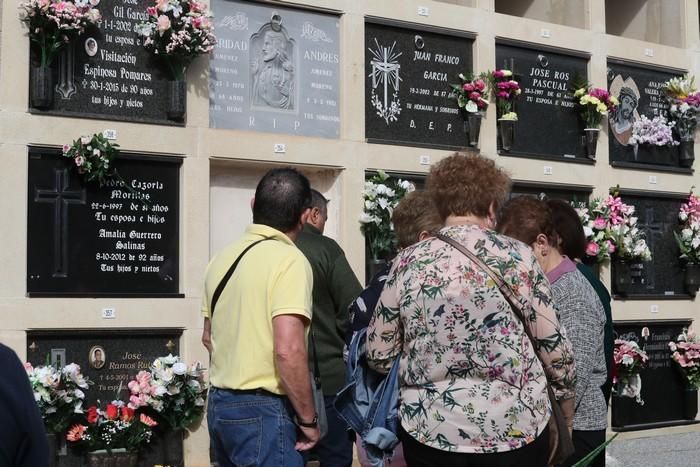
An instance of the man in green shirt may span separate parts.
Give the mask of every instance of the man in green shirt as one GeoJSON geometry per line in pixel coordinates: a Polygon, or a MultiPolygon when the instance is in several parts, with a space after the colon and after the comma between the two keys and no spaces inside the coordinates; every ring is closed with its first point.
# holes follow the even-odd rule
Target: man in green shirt
{"type": "MultiPolygon", "coordinates": [[[[308,259],[313,271],[313,316],[311,330],[315,335],[322,386],[324,392],[328,422],[328,433],[311,452],[311,458],[320,460],[321,467],[337,467],[352,466],[352,443],[347,434],[347,425],[340,417],[333,406],[333,400],[336,394],[345,384],[345,366],[343,358],[344,339],[349,325],[348,307],[363,289],[350,266],[341,247],[332,239],[323,235],[324,228],[328,217],[327,210],[328,201],[320,192],[312,189],[312,205],[303,230],[298,236],[295,243],[308,259]]],[[[311,346],[309,345],[310,366],[314,364],[311,346]]]]}

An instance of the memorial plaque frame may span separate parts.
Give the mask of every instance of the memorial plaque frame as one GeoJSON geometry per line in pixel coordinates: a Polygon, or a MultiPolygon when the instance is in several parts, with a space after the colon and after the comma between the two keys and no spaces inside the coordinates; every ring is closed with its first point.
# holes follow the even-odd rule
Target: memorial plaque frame
{"type": "MultiPolygon", "coordinates": [[[[513,148],[508,151],[502,151],[499,146],[499,155],[504,156],[592,165],[596,162],[585,155],[584,127],[576,110],[570,90],[572,81],[578,78],[587,79],[591,53],[528,42],[517,41],[512,39],[496,37],[496,69],[505,68],[513,70],[514,78],[521,86],[522,94],[515,102],[515,111],[520,115],[515,124],[515,137],[513,148]],[[535,125],[542,122],[541,118],[528,117],[527,113],[535,113],[537,105],[558,105],[556,122],[564,119],[571,128],[567,128],[561,140],[552,145],[557,147],[568,145],[569,152],[558,155],[550,153],[539,153],[520,147],[523,143],[523,133],[529,136],[529,131],[523,130],[528,121],[535,125]],[[552,82],[563,80],[557,77],[559,73],[567,73],[567,89],[547,91],[543,88],[529,91],[522,72],[512,54],[504,53],[504,48],[517,49],[521,52],[530,51],[538,54],[534,62],[526,65],[534,70],[536,66],[548,75],[543,77],[537,76],[531,80],[552,82]],[[563,58],[566,67],[556,71],[550,76],[549,57],[543,54],[552,54],[563,58]],[[575,72],[574,61],[585,60],[579,74],[575,72]],[[533,104],[528,104],[528,99],[532,100],[533,104]],[[568,106],[566,111],[564,103],[568,106]],[[532,106],[529,110],[528,105],[532,106]],[[524,113],[523,108],[527,109],[524,113]]],[[[539,138],[535,137],[533,142],[540,142],[539,138]]],[[[545,117],[552,113],[545,110],[545,117]]]]}
{"type": "Polygon", "coordinates": [[[378,17],[366,16],[364,25],[365,35],[364,49],[365,95],[365,138],[368,143],[453,150],[463,150],[468,148],[467,122],[458,107],[455,99],[448,97],[451,93],[450,83],[459,83],[459,73],[473,72],[474,52],[476,33],[378,17]],[[428,42],[464,41],[465,48],[461,50],[451,44],[452,49],[445,53],[454,54],[456,49],[461,52],[458,63],[454,65],[443,64],[443,68],[432,77],[445,72],[447,81],[437,81],[429,86],[426,81],[437,79],[433,77],[425,78],[428,71],[422,62],[429,61],[433,66],[437,56],[434,50],[422,50],[428,45],[421,34],[433,36],[428,42]],[[406,59],[402,59],[404,66],[402,70],[399,60],[406,50],[397,53],[393,46],[379,42],[368,34],[368,29],[374,27],[380,32],[384,28],[404,30],[407,36],[413,35],[413,47],[409,51],[416,54],[409,63],[419,62],[411,68],[406,67],[406,59]],[[413,87],[404,80],[406,74],[423,73],[421,78],[424,82],[413,87]],[[374,104],[372,97],[375,83],[384,85],[380,95],[374,93],[374,104]],[[384,114],[377,119],[379,111],[376,102],[382,103],[384,114]],[[387,110],[396,107],[400,109],[399,113],[388,115],[387,110]],[[414,101],[402,104],[407,98],[414,101]],[[425,142],[434,139],[442,142],[425,142]],[[369,65],[374,61],[377,66],[369,65]],[[426,116],[433,115],[432,120],[426,116]]]}
{"type": "Polygon", "coordinates": [[[331,139],[340,139],[342,122],[341,103],[342,61],[343,57],[340,12],[316,9],[295,5],[286,5],[234,0],[212,0],[211,7],[216,17],[218,43],[209,62],[209,128],[227,130],[231,129],[331,139]]]}
{"type": "MultiPolygon", "coordinates": [[[[141,370],[146,370],[155,358],[171,354],[178,355],[184,328],[178,327],[162,328],[70,329],[31,329],[27,331],[26,349],[27,361],[35,366],[45,364],[47,356],[58,351],[62,353],[63,365],[76,362],[81,368],[81,372],[95,383],[85,391],[86,397],[83,405],[84,409],[100,400],[103,405],[115,399],[116,392],[121,384],[121,400],[128,401],[128,391],[126,383],[141,370]],[[95,366],[92,357],[94,348],[101,348],[104,354],[104,363],[100,366],[95,366]],[[150,346],[131,347],[129,343],[140,339],[147,340],[150,346]],[[152,353],[144,356],[143,352],[146,348],[152,353]],[[162,345],[162,351],[157,351],[158,345],[162,345]]],[[[157,464],[163,464],[166,459],[166,449],[173,449],[172,443],[168,444],[164,440],[164,431],[156,428],[150,443],[140,450],[138,467],[150,467],[157,464]]],[[[82,467],[84,463],[84,455],[80,450],[67,449],[65,437],[59,437],[60,449],[58,455],[57,467],[82,467]]]]}
{"type": "Polygon", "coordinates": [[[683,284],[683,271],[678,248],[671,232],[678,228],[678,213],[681,204],[687,200],[687,193],[661,192],[642,190],[620,189],[619,192],[623,202],[635,206],[635,216],[639,219],[638,226],[643,229],[645,221],[654,223],[652,234],[666,234],[660,247],[656,245],[657,240],[654,235],[649,236],[649,230],[645,231],[645,239],[652,252],[652,261],[644,263],[642,274],[643,283],[631,285],[631,291],[623,295],[615,291],[615,274],[618,273],[615,260],[611,260],[612,296],[617,300],[689,300],[693,297],[685,291],[683,284]],[[654,200],[658,202],[667,202],[670,206],[660,210],[666,217],[660,221],[656,221],[654,213],[642,212],[642,208],[636,200],[642,199],[654,200]],[[675,289],[671,290],[643,292],[644,288],[656,287],[657,280],[663,284],[671,284],[675,289]],[[671,268],[660,274],[652,273],[651,280],[653,281],[651,286],[647,285],[650,277],[650,270],[656,272],[655,265],[663,262],[664,267],[671,268]],[[663,261],[656,256],[671,253],[672,260],[663,261]],[[665,224],[669,225],[665,231],[659,231],[665,224]],[[650,213],[652,217],[651,221],[646,218],[650,213]]]}
{"type": "Polygon", "coordinates": [[[612,431],[620,432],[700,423],[700,420],[689,420],[682,418],[684,383],[682,374],[674,365],[668,343],[676,337],[684,327],[688,327],[692,322],[691,318],[678,320],[618,321],[614,323],[614,337],[635,341],[646,350],[650,358],[647,368],[641,371],[642,385],[641,396],[645,403],[642,407],[630,398],[611,398],[612,431]],[[650,331],[648,338],[641,337],[644,328],[650,331]],[[662,329],[655,337],[655,330],[662,329]],[[663,417],[671,415],[670,419],[663,417]]]}
{"type": "MultiPolygon", "coordinates": [[[[689,71],[672,67],[663,67],[653,64],[633,61],[614,57],[607,57],[607,89],[620,100],[619,93],[622,88],[627,88],[631,97],[627,102],[633,103],[632,118],[641,113],[650,118],[665,107],[659,86],[670,77],[685,75],[689,71]],[[660,80],[651,80],[654,73],[667,75],[660,80]],[[636,84],[640,80],[646,81],[646,84],[636,84]],[[640,87],[646,92],[641,92],[640,87]]],[[[638,147],[638,155],[635,155],[633,148],[623,143],[629,138],[629,129],[625,131],[615,131],[610,126],[615,124],[615,117],[611,115],[605,124],[607,127],[608,141],[609,163],[613,168],[631,169],[691,175],[695,172],[693,168],[680,167],[678,163],[679,151],[678,146],[663,149],[671,162],[667,164],[653,162],[653,158],[647,153],[648,149],[644,146],[638,147]],[[636,161],[637,157],[645,162],[636,161]]],[[[625,103],[621,101],[617,113],[621,116],[625,103]]]]}
{"type": "MultiPolygon", "coordinates": [[[[99,26],[92,26],[60,53],[50,68],[53,78],[53,105],[47,109],[34,108],[28,101],[29,112],[34,114],[164,125],[183,128],[187,123],[168,119],[166,110],[169,98],[168,83],[172,79],[168,76],[166,64],[142,46],[140,36],[133,30],[141,15],[143,20],[147,19],[146,7],[151,5],[145,0],[102,0],[98,7],[102,17],[99,26]]],[[[30,52],[30,65],[39,61],[33,47],[30,52]]],[[[31,68],[29,74],[31,88],[31,68]]]]}
{"type": "Polygon", "coordinates": [[[27,297],[81,297],[184,298],[180,291],[180,174],[183,157],[120,153],[114,164],[126,183],[136,183],[137,192],[151,197],[148,202],[138,201],[113,178],[103,188],[96,182],[87,183],[72,167],[72,161],[61,156],[61,149],[43,146],[28,146],[27,286],[27,297]],[[76,232],[89,232],[77,242],[73,236],[76,232]],[[53,215],[48,211],[53,203],[53,215]]]}

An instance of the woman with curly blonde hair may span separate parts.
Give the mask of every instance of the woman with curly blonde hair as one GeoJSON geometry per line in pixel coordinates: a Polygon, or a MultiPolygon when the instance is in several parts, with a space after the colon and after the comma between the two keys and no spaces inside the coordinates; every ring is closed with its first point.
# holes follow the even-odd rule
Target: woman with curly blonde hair
{"type": "Polygon", "coordinates": [[[510,179],[492,160],[476,155],[455,154],[437,163],[431,170],[427,187],[445,224],[436,238],[428,239],[400,252],[394,262],[368,330],[368,364],[377,370],[386,372],[395,358],[400,355],[400,425],[399,434],[408,466],[473,466],[547,465],[549,452],[548,424],[551,412],[547,391],[548,378],[559,400],[572,400],[575,375],[571,346],[558,322],[547,280],[530,248],[493,230],[496,213],[509,193],[510,179]],[[471,251],[532,308],[526,322],[537,343],[532,345],[521,320],[515,315],[508,301],[478,263],[459,251],[451,242],[455,242],[471,251]]]}

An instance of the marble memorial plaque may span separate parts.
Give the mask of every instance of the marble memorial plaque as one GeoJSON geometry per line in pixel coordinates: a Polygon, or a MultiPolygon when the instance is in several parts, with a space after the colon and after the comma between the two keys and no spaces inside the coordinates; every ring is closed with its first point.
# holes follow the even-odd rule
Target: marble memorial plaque
{"type": "Polygon", "coordinates": [[[53,67],[55,87],[53,108],[45,111],[30,109],[35,112],[90,118],[166,124],[179,124],[167,119],[166,104],[168,97],[167,84],[169,77],[165,71],[165,63],[156,59],[144,49],[140,38],[134,30],[136,24],[147,19],[146,7],[152,3],[145,0],[101,0],[98,6],[102,19],[98,28],[90,28],[69,48],[58,57],[53,67]]]}
{"type": "MultiPolygon", "coordinates": [[[[148,369],[155,358],[171,354],[178,355],[182,329],[126,329],[124,330],[56,330],[28,331],[27,336],[27,360],[35,366],[45,364],[48,358],[49,362],[59,367],[69,363],[78,363],[84,375],[94,383],[85,392],[84,409],[100,401],[104,405],[117,398],[128,402],[129,392],[127,384],[139,371],[148,369]],[[56,355],[61,355],[60,359],[52,358],[56,355]]],[[[162,430],[156,429],[151,442],[140,451],[138,467],[151,467],[157,464],[164,464],[166,446],[162,439],[162,430]]],[[[84,465],[83,453],[69,449],[59,449],[58,467],[80,467],[84,465]]],[[[65,447],[65,441],[60,439],[61,444],[65,447]]]]}
{"type": "Polygon", "coordinates": [[[240,1],[212,0],[218,42],[210,62],[209,99],[210,128],[234,129],[331,138],[338,138],[340,133],[340,83],[339,18],[333,15],[240,1]]]}
{"type": "Polygon", "coordinates": [[[114,163],[120,175],[133,191],[129,191],[112,179],[101,187],[96,183],[85,183],[70,166],[71,161],[55,150],[31,148],[29,159],[27,259],[27,290],[30,296],[53,296],[70,295],[93,296],[179,296],[179,171],[182,159],[175,157],[122,156],[114,163]],[[139,201],[134,192],[145,198],[145,202],[139,201]]]}
{"type": "MultiPolygon", "coordinates": [[[[678,228],[678,212],[685,199],[684,194],[676,197],[647,194],[627,194],[623,192],[621,196],[624,203],[635,205],[635,214],[638,218],[637,225],[645,234],[646,241],[652,253],[652,261],[643,263],[641,278],[631,285],[627,296],[631,297],[643,295],[662,297],[685,296],[686,292],[683,283],[684,274],[679,256],[679,250],[672,233],[678,228]]],[[[612,266],[613,278],[617,273],[614,260],[612,266]]],[[[616,293],[614,286],[612,293],[616,293]]]]}
{"type": "Polygon", "coordinates": [[[516,136],[509,155],[542,156],[564,159],[585,159],[584,147],[581,143],[583,134],[583,126],[576,110],[571,90],[575,82],[586,79],[588,58],[556,52],[550,50],[504,44],[496,44],[496,67],[511,69],[520,85],[523,93],[516,101],[515,108],[519,117],[515,127],[516,136]]]}
{"type": "Polygon", "coordinates": [[[367,22],[365,26],[365,135],[369,142],[449,149],[459,149],[467,146],[466,123],[451,95],[450,84],[459,83],[459,73],[469,73],[472,69],[472,38],[464,35],[451,35],[399,26],[367,22]]]}
{"type": "Polygon", "coordinates": [[[668,343],[676,338],[683,328],[690,325],[690,321],[655,321],[615,323],[615,338],[636,341],[649,357],[647,368],[641,371],[642,386],[640,395],[645,405],[640,405],[631,398],[612,397],[612,426],[615,431],[624,431],[634,429],[652,428],[656,426],[667,426],[684,422],[683,411],[685,383],[680,371],[674,365],[668,343]]]}
{"type": "Polygon", "coordinates": [[[636,148],[628,142],[632,134],[632,125],[642,114],[650,118],[663,113],[667,105],[663,97],[662,86],[668,79],[682,75],[676,71],[659,69],[651,66],[637,65],[615,61],[611,59],[608,63],[607,77],[609,92],[617,98],[619,102],[618,110],[608,119],[608,125],[610,161],[613,165],[617,162],[650,164],[678,167],[679,154],[677,147],[662,147],[660,151],[655,151],[656,147],[641,145],[636,148]]]}

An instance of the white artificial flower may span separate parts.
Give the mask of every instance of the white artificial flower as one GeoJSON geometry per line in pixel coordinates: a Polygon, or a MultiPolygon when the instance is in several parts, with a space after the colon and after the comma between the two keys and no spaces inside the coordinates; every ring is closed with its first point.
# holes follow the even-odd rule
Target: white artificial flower
{"type": "Polygon", "coordinates": [[[170,365],[172,365],[179,361],[179,359],[177,356],[173,356],[172,354],[167,355],[169,356],[162,357],[163,363],[170,365]]]}
{"type": "Polygon", "coordinates": [[[186,363],[178,362],[173,365],[172,370],[174,374],[179,375],[184,375],[187,371],[187,367],[186,363]]]}
{"type": "Polygon", "coordinates": [[[365,224],[373,222],[373,216],[369,214],[366,212],[362,212],[358,221],[364,224],[365,224]]]}
{"type": "Polygon", "coordinates": [[[689,228],[686,228],[681,231],[681,236],[683,240],[687,240],[686,241],[691,239],[693,235],[693,230],[689,228]]]}
{"type": "Polygon", "coordinates": [[[634,358],[631,356],[627,354],[626,354],[622,356],[622,362],[623,364],[628,366],[634,363],[634,358]]]}
{"type": "Polygon", "coordinates": [[[381,209],[387,209],[387,208],[389,205],[388,199],[381,197],[377,199],[377,203],[381,209]]]}
{"type": "Polygon", "coordinates": [[[205,402],[203,398],[200,397],[196,399],[195,400],[194,402],[196,406],[203,406],[205,402]]]}
{"type": "Polygon", "coordinates": [[[593,229],[590,227],[586,225],[583,226],[584,234],[585,235],[587,239],[588,238],[592,236],[593,236],[593,229]]]}
{"type": "Polygon", "coordinates": [[[178,386],[173,384],[167,387],[167,393],[170,395],[175,395],[180,393],[180,390],[178,386]]]}
{"type": "Polygon", "coordinates": [[[157,384],[153,392],[153,393],[156,397],[160,397],[167,393],[167,389],[164,385],[160,384],[157,384]]]}
{"type": "Polygon", "coordinates": [[[695,236],[691,242],[691,245],[693,249],[698,249],[696,248],[700,247],[700,236],[695,236]]]}

